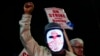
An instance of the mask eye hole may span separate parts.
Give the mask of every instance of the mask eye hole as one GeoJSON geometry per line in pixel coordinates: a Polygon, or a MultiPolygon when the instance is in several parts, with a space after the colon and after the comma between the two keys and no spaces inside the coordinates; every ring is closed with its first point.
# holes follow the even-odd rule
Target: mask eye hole
{"type": "Polygon", "coordinates": [[[49,36],[49,38],[53,38],[53,36],[49,36]]]}
{"type": "MultiPolygon", "coordinates": [[[[61,37],[61,35],[57,35],[57,37],[61,37]]],[[[49,38],[53,38],[53,36],[49,36],[49,38]]]]}
{"type": "Polygon", "coordinates": [[[57,37],[61,37],[61,35],[57,35],[57,37]]]}

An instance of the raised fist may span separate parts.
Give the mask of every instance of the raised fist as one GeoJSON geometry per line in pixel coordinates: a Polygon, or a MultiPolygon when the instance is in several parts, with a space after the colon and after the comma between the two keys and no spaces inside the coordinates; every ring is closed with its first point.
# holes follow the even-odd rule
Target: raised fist
{"type": "Polygon", "coordinates": [[[34,4],[31,2],[26,2],[24,5],[24,13],[27,14],[31,14],[34,8],[34,4]]]}

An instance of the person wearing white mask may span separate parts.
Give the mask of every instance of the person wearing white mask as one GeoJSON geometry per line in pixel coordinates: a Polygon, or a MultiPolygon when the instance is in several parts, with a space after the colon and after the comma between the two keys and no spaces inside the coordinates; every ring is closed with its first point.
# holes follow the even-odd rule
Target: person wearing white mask
{"type": "Polygon", "coordinates": [[[31,2],[26,2],[24,5],[24,14],[22,16],[21,20],[19,20],[20,30],[20,39],[24,47],[27,51],[29,55],[30,56],[77,56],[75,54],[63,48],[64,46],[64,38],[63,31],[59,24],[55,23],[50,23],[45,26],[45,32],[44,30],[45,34],[45,38],[44,38],[47,45],[47,47],[45,46],[41,46],[35,41],[33,35],[32,37],[31,33],[30,29],[31,31],[31,25],[30,27],[32,15],[31,14],[34,8],[34,4],[31,2]]]}

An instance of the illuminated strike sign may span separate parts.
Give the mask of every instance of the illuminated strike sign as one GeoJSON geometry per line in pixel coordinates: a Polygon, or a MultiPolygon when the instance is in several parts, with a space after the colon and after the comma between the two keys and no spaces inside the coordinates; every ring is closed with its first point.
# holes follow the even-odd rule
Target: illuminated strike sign
{"type": "Polygon", "coordinates": [[[69,22],[68,18],[64,10],[65,9],[53,7],[51,8],[45,8],[45,9],[48,19],[49,22],[54,22],[59,23],[62,27],[66,29],[67,28],[68,28],[67,24],[65,23],[69,22]]]}

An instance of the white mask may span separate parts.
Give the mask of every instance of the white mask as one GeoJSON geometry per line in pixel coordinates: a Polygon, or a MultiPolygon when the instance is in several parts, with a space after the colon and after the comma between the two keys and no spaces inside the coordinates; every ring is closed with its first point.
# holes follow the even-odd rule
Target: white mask
{"type": "Polygon", "coordinates": [[[61,51],[64,45],[64,37],[62,31],[58,29],[53,29],[48,31],[46,36],[47,42],[47,43],[49,47],[52,51],[57,52],[61,51]]]}

